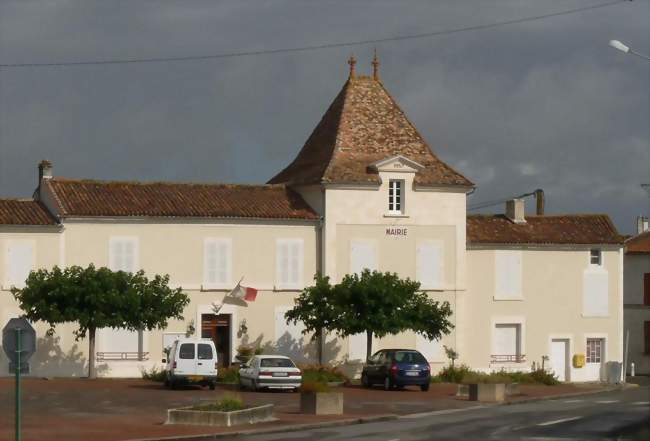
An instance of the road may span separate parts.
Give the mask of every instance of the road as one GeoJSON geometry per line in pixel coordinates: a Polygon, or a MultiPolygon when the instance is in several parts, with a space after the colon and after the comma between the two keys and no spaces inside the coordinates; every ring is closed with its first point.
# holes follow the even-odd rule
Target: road
{"type": "Polygon", "coordinates": [[[591,395],[502,406],[479,406],[469,409],[436,412],[411,416],[389,421],[284,433],[220,438],[235,441],[335,441],[352,440],[375,441],[476,440],[528,440],[532,441],[551,440],[600,440],[604,439],[621,440],[650,440],[650,387],[642,386],[637,388],[591,395]]]}

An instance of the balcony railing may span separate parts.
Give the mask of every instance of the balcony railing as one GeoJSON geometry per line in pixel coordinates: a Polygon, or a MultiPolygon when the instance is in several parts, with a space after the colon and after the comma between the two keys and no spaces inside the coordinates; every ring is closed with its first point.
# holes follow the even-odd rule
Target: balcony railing
{"type": "Polygon", "coordinates": [[[135,352],[96,352],[96,361],[117,361],[121,360],[128,361],[139,361],[148,360],[149,356],[149,352],[141,352],[143,353],[135,352]]]}
{"type": "Polygon", "coordinates": [[[525,355],[521,354],[515,355],[491,355],[491,363],[525,363],[525,355]]]}

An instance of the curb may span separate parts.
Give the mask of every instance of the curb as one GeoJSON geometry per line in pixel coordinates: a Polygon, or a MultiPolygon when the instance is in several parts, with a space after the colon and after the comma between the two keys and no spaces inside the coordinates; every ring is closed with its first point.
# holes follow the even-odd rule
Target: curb
{"type": "Polygon", "coordinates": [[[534,397],[511,401],[507,401],[500,404],[506,406],[533,402],[544,401],[559,399],[570,398],[574,397],[585,396],[616,391],[620,391],[630,388],[627,386],[618,386],[595,390],[579,392],[575,392],[557,395],[552,395],[540,397],[534,397]]]}
{"type": "Polygon", "coordinates": [[[386,414],[376,416],[353,418],[316,423],[297,424],[273,428],[263,429],[254,429],[229,432],[224,432],[209,434],[146,438],[129,439],[124,441],[206,441],[215,440],[227,437],[281,433],[332,427],[395,420],[400,416],[393,414],[386,414]]]}

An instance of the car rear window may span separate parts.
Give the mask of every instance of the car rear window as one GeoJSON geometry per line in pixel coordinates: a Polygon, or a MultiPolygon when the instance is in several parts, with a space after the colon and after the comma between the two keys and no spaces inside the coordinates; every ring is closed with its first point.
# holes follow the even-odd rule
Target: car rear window
{"type": "Polygon", "coordinates": [[[198,344],[198,359],[201,360],[205,360],[212,359],[213,357],[213,353],[211,345],[203,343],[203,344],[199,343],[201,344],[198,344]]]}
{"type": "Polygon", "coordinates": [[[179,352],[179,358],[182,359],[194,359],[195,357],[195,344],[191,343],[183,343],[185,344],[181,344],[179,352]]]}
{"type": "Polygon", "coordinates": [[[397,363],[427,363],[426,359],[418,352],[414,351],[398,351],[394,353],[394,358],[397,363]]]}
{"type": "Polygon", "coordinates": [[[294,363],[290,359],[282,358],[262,358],[260,362],[260,366],[269,368],[280,367],[295,367],[294,363]]]}

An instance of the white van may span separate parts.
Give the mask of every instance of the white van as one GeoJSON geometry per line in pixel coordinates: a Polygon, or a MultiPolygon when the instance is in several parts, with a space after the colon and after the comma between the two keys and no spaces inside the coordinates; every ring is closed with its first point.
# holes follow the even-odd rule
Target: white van
{"type": "Polygon", "coordinates": [[[215,346],[211,339],[186,338],[182,338],[175,341],[172,345],[170,349],[168,358],[162,360],[166,365],[165,369],[166,373],[165,386],[169,387],[173,389],[180,383],[196,383],[214,390],[217,377],[217,354],[215,346]]]}

